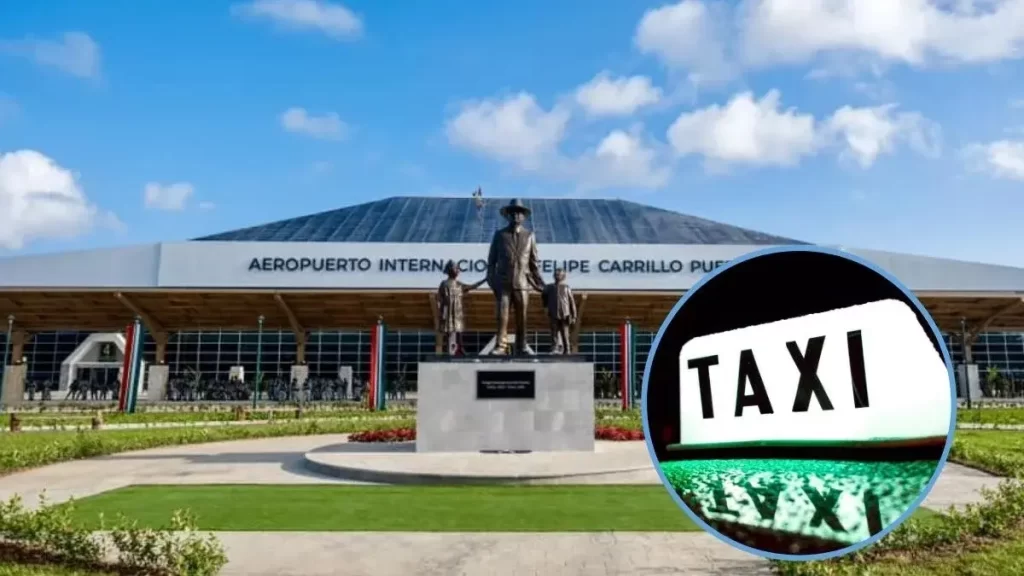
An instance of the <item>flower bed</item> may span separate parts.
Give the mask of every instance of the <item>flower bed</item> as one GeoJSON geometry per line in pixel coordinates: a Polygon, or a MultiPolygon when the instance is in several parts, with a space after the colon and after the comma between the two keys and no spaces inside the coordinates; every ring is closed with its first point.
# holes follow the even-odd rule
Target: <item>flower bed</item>
{"type": "Polygon", "coordinates": [[[349,442],[372,443],[388,443],[414,441],[416,437],[416,430],[413,428],[398,428],[394,429],[372,430],[357,432],[350,435],[349,442]]]}
{"type": "MultiPolygon", "coordinates": [[[[371,430],[354,433],[349,436],[349,442],[368,443],[386,443],[414,441],[416,437],[416,432],[414,428],[393,428],[389,429],[371,430]]],[[[642,430],[612,426],[598,426],[595,431],[596,440],[613,441],[642,441],[644,437],[642,430]]]]}
{"type": "Polygon", "coordinates": [[[644,440],[644,434],[642,429],[626,428],[615,426],[598,426],[595,431],[595,437],[597,440],[614,441],[640,441],[644,440]]]}

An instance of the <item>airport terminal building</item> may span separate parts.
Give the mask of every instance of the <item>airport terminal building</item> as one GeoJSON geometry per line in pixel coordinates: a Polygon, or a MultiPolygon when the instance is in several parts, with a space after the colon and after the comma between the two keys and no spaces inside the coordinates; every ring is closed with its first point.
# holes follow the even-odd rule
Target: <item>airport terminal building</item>
{"type": "MultiPolygon", "coordinates": [[[[403,374],[414,387],[417,360],[439,353],[441,343],[435,332],[436,293],[446,260],[458,261],[467,284],[483,277],[490,238],[504,223],[498,210],[510,200],[497,198],[395,197],[192,240],[75,252],[0,258],[0,319],[10,319],[0,337],[5,362],[27,381],[62,383],[118,371],[124,339],[96,337],[117,334],[137,318],[146,326],[144,361],[151,366],[165,366],[170,379],[197,373],[208,379],[227,379],[232,367],[242,367],[247,380],[258,373],[287,379],[296,365],[307,366],[309,377],[335,378],[341,367],[351,367],[357,379],[369,372],[371,335],[378,320],[388,327],[383,349],[387,379],[403,374]],[[89,349],[90,342],[109,342],[115,347],[89,349]]],[[[662,320],[681,295],[704,274],[733,258],[767,246],[797,244],[801,242],[622,200],[590,199],[527,199],[532,214],[527,224],[536,234],[544,275],[549,278],[556,267],[565,268],[576,297],[581,321],[572,335],[578,351],[614,378],[631,369],[640,383],[649,345],[662,320]],[[622,366],[620,329],[628,322],[635,339],[634,365],[622,366]]],[[[849,249],[892,273],[917,294],[946,334],[955,363],[962,358],[960,339],[962,319],[968,331],[968,362],[1024,378],[1024,269],[892,253],[849,249]]],[[[485,286],[467,296],[465,348],[470,355],[487,347],[494,332],[494,298],[485,286]]],[[[531,346],[542,351],[548,348],[547,324],[537,297],[530,308],[531,346]]]]}

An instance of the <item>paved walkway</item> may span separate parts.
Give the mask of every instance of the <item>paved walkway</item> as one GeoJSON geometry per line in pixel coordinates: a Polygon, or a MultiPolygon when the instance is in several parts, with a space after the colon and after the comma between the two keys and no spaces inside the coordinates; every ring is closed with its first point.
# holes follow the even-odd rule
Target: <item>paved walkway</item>
{"type": "MultiPolygon", "coordinates": [[[[466,574],[524,575],[701,574],[738,575],[767,573],[767,562],[736,550],[703,533],[457,534],[453,533],[290,533],[218,533],[231,561],[224,575],[389,575],[466,574]]],[[[340,482],[335,479],[309,473],[303,466],[304,453],[346,441],[345,434],[238,441],[163,448],[58,464],[0,478],[0,500],[19,494],[33,504],[44,487],[51,502],[87,496],[134,484],[315,484],[340,482]]],[[[956,465],[949,464],[925,504],[936,510],[980,500],[980,488],[998,485],[997,478],[956,465]]],[[[646,452],[643,443],[634,443],[631,449],[646,452]]],[[[656,475],[648,474],[644,483],[657,483],[656,475]]]]}

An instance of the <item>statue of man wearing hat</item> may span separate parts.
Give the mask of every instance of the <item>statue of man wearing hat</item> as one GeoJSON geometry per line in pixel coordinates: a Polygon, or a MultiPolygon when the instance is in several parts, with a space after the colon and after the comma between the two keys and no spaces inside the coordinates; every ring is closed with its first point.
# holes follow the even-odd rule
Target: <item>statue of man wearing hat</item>
{"type": "Polygon", "coordinates": [[[460,270],[454,261],[450,260],[445,265],[446,279],[439,284],[437,303],[438,332],[444,337],[448,356],[454,356],[462,352],[462,333],[464,329],[464,295],[485,283],[486,278],[472,284],[465,284],[458,280],[460,270]]]}
{"type": "Polygon", "coordinates": [[[506,356],[510,351],[508,340],[508,326],[510,309],[514,313],[516,322],[515,353],[533,355],[533,350],[526,344],[527,336],[526,332],[529,290],[543,292],[545,284],[540,272],[537,245],[533,232],[524,228],[523,224],[530,214],[530,210],[520,200],[516,199],[501,209],[501,213],[508,221],[508,226],[496,232],[491,243],[488,257],[487,280],[496,297],[497,334],[493,354],[506,356]]]}

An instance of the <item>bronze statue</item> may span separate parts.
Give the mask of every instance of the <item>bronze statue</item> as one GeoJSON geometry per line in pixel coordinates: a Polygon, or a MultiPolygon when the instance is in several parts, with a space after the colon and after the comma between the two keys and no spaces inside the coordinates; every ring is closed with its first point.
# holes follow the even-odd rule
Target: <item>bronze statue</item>
{"type": "Polygon", "coordinates": [[[566,282],[566,275],[563,269],[556,269],[554,273],[554,284],[550,284],[545,287],[542,297],[550,322],[552,343],[551,354],[571,354],[570,328],[577,322],[577,308],[571,289],[566,282]]]}
{"type": "Polygon", "coordinates": [[[496,232],[491,243],[488,258],[487,281],[495,294],[496,302],[497,330],[495,346],[492,353],[496,355],[509,354],[508,334],[509,308],[513,310],[516,319],[515,354],[535,354],[526,343],[526,332],[529,290],[544,291],[544,282],[540,273],[537,246],[534,234],[522,226],[531,211],[517,198],[501,209],[501,213],[508,221],[508,226],[496,232]]]}
{"type": "Polygon", "coordinates": [[[444,336],[448,356],[454,356],[462,351],[462,333],[464,329],[464,313],[463,296],[486,282],[486,278],[476,283],[467,285],[458,280],[460,271],[454,261],[449,260],[445,266],[445,273],[448,278],[441,283],[438,289],[438,331],[444,336]]]}

